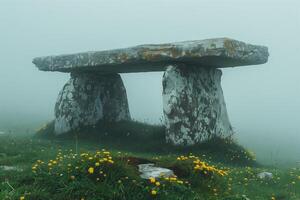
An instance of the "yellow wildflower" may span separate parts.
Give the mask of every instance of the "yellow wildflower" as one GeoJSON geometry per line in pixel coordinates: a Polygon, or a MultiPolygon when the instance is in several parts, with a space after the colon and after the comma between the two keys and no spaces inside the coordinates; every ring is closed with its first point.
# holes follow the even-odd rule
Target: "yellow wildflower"
{"type": "Polygon", "coordinates": [[[92,167],[91,166],[88,170],[89,175],[90,174],[93,174],[94,172],[94,168],[92,167]]]}
{"type": "Polygon", "coordinates": [[[109,163],[113,164],[115,162],[112,160],[108,160],[109,163]]]}
{"type": "Polygon", "coordinates": [[[151,195],[156,195],[157,193],[157,191],[153,190],[151,191],[151,195]]]}
{"type": "Polygon", "coordinates": [[[149,179],[151,183],[155,183],[156,182],[155,178],[151,177],[149,179]]]}

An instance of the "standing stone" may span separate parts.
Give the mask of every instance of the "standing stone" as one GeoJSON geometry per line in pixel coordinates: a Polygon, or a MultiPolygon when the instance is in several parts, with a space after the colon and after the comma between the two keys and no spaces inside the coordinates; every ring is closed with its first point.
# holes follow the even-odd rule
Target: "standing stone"
{"type": "Polygon", "coordinates": [[[221,86],[221,70],[213,68],[207,68],[179,65],[168,66],[163,76],[163,105],[166,127],[166,137],[167,141],[176,145],[193,145],[197,143],[200,143],[213,137],[219,137],[223,138],[231,136],[234,133],[228,117],[225,103],[221,86]]]}
{"type": "Polygon", "coordinates": [[[91,126],[96,124],[99,120],[112,121],[130,120],[130,116],[127,98],[126,91],[121,78],[119,74],[101,74],[93,72],[89,72],[81,73],[72,71],[70,80],[65,85],[59,95],[55,107],[55,134],[61,134],[85,126],[91,126]]]}

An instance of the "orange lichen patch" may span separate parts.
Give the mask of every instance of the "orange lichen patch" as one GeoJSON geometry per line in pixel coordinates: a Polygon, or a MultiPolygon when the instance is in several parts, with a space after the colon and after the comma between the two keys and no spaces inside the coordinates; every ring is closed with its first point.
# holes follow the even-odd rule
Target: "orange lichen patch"
{"type": "Polygon", "coordinates": [[[229,39],[225,39],[224,42],[224,47],[228,53],[227,54],[228,56],[232,56],[235,55],[238,48],[238,47],[233,41],[229,39]]]}
{"type": "Polygon", "coordinates": [[[118,56],[118,60],[122,63],[124,63],[128,61],[129,57],[127,53],[123,53],[118,56]]]}
{"type": "Polygon", "coordinates": [[[168,56],[169,58],[169,54],[163,49],[155,50],[146,49],[148,50],[142,52],[141,55],[142,59],[144,59],[144,60],[153,62],[158,61],[164,56],[168,56]]]}

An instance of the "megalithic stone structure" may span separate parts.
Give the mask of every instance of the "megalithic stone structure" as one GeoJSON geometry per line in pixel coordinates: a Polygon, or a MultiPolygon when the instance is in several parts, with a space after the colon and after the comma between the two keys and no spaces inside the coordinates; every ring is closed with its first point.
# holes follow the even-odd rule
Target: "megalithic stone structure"
{"type": "Polygon", "coordinates": [[[167,141],[176,145],[191,145],[205,141],[213,137],[219,137],[223,138],[231,136],[233,132],[228,116],[221,86],[221,68],[262,64],[267,62],[269,56],[267,47],[249,44],[228,38],[213,39],[190,41],[164,44],[142,45],[129,48],[104,51],[89,52],[57,56],[39,57],[32,61],[41,71],[48,71],[71,72],[71,78],[60,94],[56,107],[56,119],[55,124],[57,133],[62,133],[76,128],[88,121],[88,125],[94,124],[99,120],[105,118],[116,121],[124,119],[130,119],[125,89],[118,73],[158,71],[165,71],[163,78],[163,105],[166,128],[166,137],[167,141]],[[100,107],[111,101],[115,102],[108,109],[100,111],[100,107]],[[110,100],[104,101],[99,97],[106,93],[113,94],[105,98],[110,100]],[[112,85],[107,83],[118,83],[116,87],[109,87],[112,85]],[[123,97],[116,101],[115,97],[123,97]],[[114,113],[111,117],[107,112],[114,113]],[[72,98],[77,95],[81,98],[72,98]],[[92,85],[93,89],[89,89],[92,85]]]}

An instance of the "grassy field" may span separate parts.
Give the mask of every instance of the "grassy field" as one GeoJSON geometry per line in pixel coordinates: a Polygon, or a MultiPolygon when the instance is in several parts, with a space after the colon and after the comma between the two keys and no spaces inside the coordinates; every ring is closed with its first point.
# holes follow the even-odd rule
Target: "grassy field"
{"type": "MultiPolygon", "coordinates": [[[[118,200],[133,199],[153,199],[174,200],[179,199],[220,200],[300,200],[300,168],[282,169],[259,165],[255,160],[254,154],[231,141],[214,139],[202,145],[191,148],[179,148],[164,144],[163,128],[158,126],[152,126],[139,123],[125,124],[110,124],[100,125],[102,129],[84,130],[78,130],[78,134],[65,136],[64,138],[55,138],[48,134],[48,139],[41,139],[41,137],[0,135],[0,199],[41,200],[51,199],[60,200],[99,200],[113,199],[118,200]],[[177,176],[169,178],[161,178],[146,180],[139,177],[137,165],[143,163],[155,163],[155,165],[172,169],[177,176]],[[272,172],[274,177],[270,179],[258,179],[257,174],[264,171],[272,172]]],[[[46,134],[51,129],[51,125],[40,130],[38,134],[46,134]]]]}

